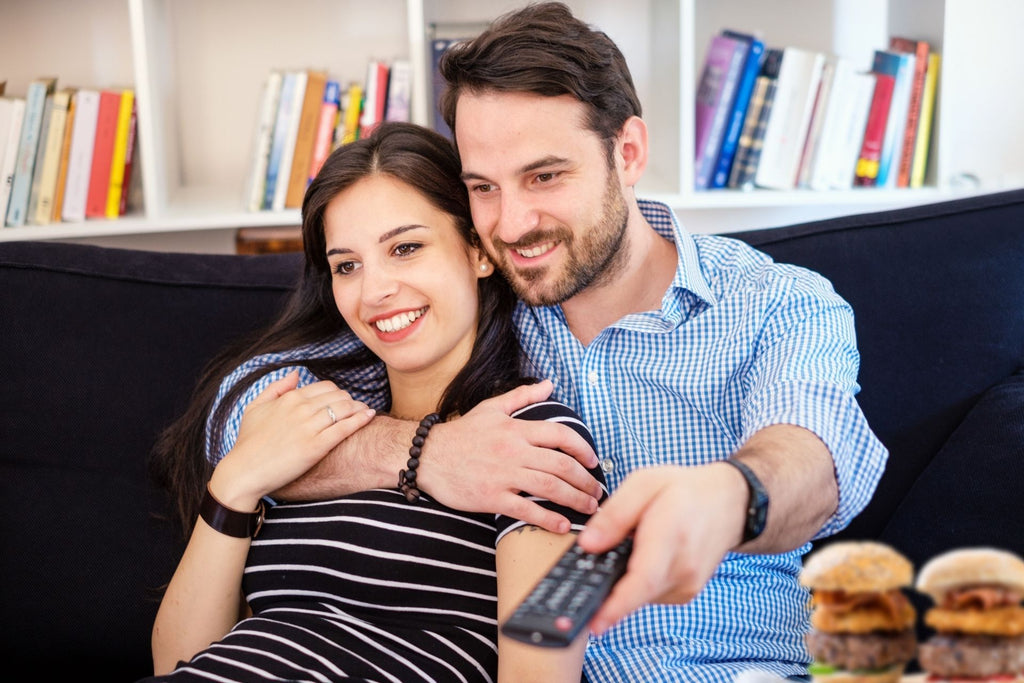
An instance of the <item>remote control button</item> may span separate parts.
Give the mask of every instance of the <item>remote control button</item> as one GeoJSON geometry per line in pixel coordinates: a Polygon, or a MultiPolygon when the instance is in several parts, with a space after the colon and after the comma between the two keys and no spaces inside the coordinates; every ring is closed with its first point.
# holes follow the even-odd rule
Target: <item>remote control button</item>
{"type": "Polygon", "coordinates": [[[554,624],[557,629],[564,632],[567,632],[571,630],[573,626],[573,620],[566,616],[559,616],[554,620],[554,624]]]}

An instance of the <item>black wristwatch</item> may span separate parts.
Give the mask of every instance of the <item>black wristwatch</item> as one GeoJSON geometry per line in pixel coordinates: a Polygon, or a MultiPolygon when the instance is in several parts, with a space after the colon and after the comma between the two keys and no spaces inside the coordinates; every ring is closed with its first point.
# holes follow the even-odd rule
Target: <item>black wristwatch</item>
{"type": "Polygon", "coordinates": [[[769,497],[765,488],[754,472],[746,464],[734,459],[724,460],[739,470],[744,477],[748,485],[749,495],[745,523],[743,532],[742,543],[746,543],[760,536],[764,529],[766,524],[769,502],[769,497]]]}

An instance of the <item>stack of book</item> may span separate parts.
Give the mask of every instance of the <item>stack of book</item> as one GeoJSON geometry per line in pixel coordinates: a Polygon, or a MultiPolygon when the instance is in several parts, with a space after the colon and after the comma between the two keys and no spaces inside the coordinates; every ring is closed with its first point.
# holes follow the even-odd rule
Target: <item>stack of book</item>
{"type": "Polygon", "coordinates": [[[46,77],[32,80],[23,95],[7,95],[0,86],[0,172],[3,182],[0,186],[0,214],[6,227],[47,224],[61,221],[78,222],[93,218],[113,219],[126,214],[135,155],[136,108],[133,88],[101,89],[58,87],[58,78],[46,77]]]}
{"type": "Polygon", "coordinates": [[[382,121],[410,121],[411,66],[407,60],[397,60],[391,63],[372,59],[367,66],[366,80],[342,84],[322,70],[272,70],[264,82],[245,196],[245,206],[250,211],[300,209],[306,189],[330,153],[341,145],[367,135],[382,121]]]}
{"type": "Polygon", "coordinates": [[[924,186],[940,60],[927,41],[893,36],[887,49],[875,51],[871,70],[859,71],[848,58],[793,47],[767,48],[759,37],[727,29],[713,38],[707,49],[696,96],[695,123],[695,188],[701,190],[724,188],[815,189],[846,189],[854,187],[914,188],[924,186]]]}

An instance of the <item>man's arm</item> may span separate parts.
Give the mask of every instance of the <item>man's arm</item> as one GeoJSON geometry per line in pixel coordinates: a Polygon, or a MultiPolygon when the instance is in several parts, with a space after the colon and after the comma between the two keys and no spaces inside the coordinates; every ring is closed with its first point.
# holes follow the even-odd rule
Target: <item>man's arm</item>
{"type": "Polygon", "coordinates": [[[727,552],[780,553],[793,550],[811,539],[835,510],[838,502],[838,490],[830,452],[812,432],[792,425],[772,425],[757,432],[734,455],[754,471],[765,486],[771,502],[765,529],[758,538],[741,546],[749,490],[745,480],[736,468],[721,462],[695,467],[663,466],[631,472],[579,536],[580,545],[593,553],[607,550],[633,530],[635,543],[627,572],[595,616],[590,628],[599,634],[632,611],[648,603],[687,603],[705,586],[727,552]]]}
{"type": "MultiPolygon", "coordinates": [[[[424,447],[417,473],[420,488],[445,505],[461,510],[504,514],[559,534],[568,531],[569,523],[565,517],[519,495],[521,490],[587,514],[595,512],[601,488],[585,468],[595,466],[597,459],[591,447],[571,427],[553,422],[515,420],[509,415],[526,405],[547,399],[552,389],[550,381],[524,386],[484,402],[457,419],[434,426],[424,447]]],[[[323,499],[370,488],[397,486],[398,472],[405,467],[417,423],[378,415],[371,423],[345,440],[304,476],[275,493],[276,497],[293,500],[323,499]]]]}

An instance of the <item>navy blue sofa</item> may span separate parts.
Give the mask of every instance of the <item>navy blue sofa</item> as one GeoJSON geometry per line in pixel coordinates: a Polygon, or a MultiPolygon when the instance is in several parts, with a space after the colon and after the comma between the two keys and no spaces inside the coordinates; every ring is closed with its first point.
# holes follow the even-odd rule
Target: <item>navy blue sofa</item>
{"type": "MultiPolygon", "coordinates": [[[[200,369],[220,348],[268,321],[282,305],[301,267],[299,254],[254,256],[169,254],[44,242],[0,243],[0,604],[4,618],[3,663],[28,666],[33,680],[56,680],[89,672],[106,681],[130,681],[150,672],[149,637],[162,586],[169,579],[183,546],[168,519],[168,502],[147,477],[146,459],[158,431],[182,411],[200,369]]],[[[917,564],[952,546],[990,544],[1024,553],[1024,370],[1024,190],[1020,190],[898,210],[736,234],[782,261],[805,265],[826,275],[854,307],[862,360],[860,401],[869,421],[892,454],[873,503],[839,538],[879,538],[902,550],[917,564]]]]}

